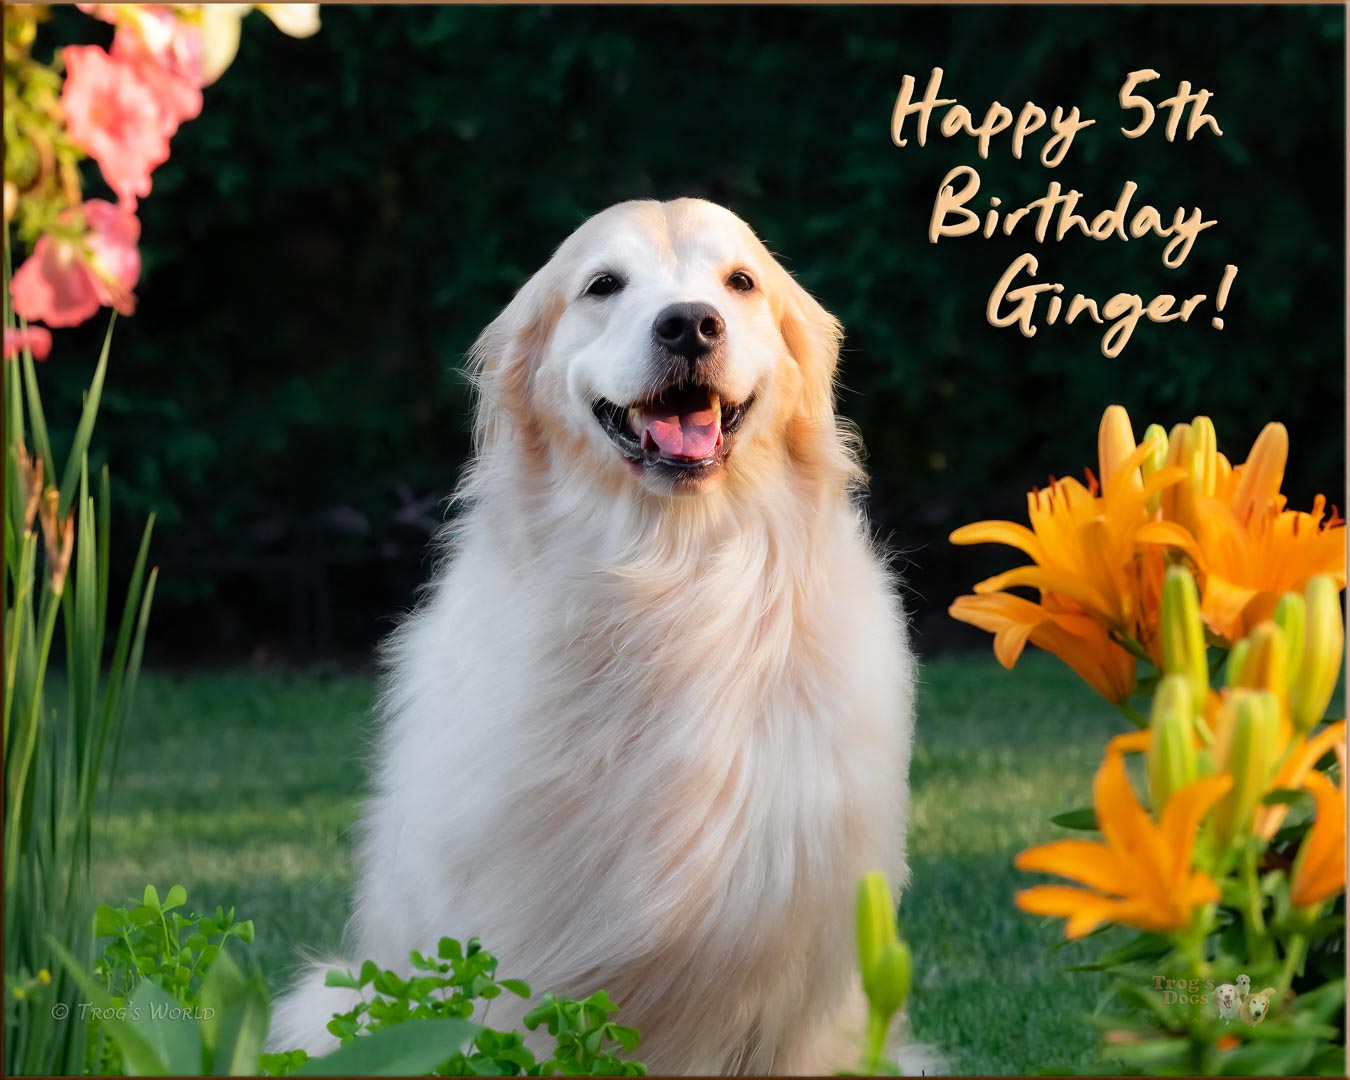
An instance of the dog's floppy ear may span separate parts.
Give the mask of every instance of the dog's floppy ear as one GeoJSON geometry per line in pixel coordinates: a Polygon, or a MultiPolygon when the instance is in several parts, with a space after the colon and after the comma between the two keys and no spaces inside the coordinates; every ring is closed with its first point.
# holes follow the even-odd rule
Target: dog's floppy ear
{"type": "Polygon", "coordinates": [[[503,311],[483,331],[468,353],[467,370],[478,392],[474,424],[475,448],[481,453],[495,438],[505,418],[519,426],[527,426],[530,409],[531,380],[540,356],[562,312],[563,304],[549,266],[545,266],[529,279],[503,311]]]}
{"type": "Polygon", "coordinates": [[[861,443],[856,430],[850,422],[835,414],[835,379],[843,333],[841,323],[781,268],[779,331],[800,376],[798,398],[787,427],[787,445],[795,461],[806,473],[845,488],[863,483],[863,474],[859,460],[861,443]]]}
{"type": "Polygon", "coordinates": [[[800,411],[810,420],[821,422],[834,416],[834,381],[843,334],[839,321],[822,307],[787,271],[780,268],[782,305],[779,317],[780,331],[789,353],[800,369],[802,379],[800,411]]]}

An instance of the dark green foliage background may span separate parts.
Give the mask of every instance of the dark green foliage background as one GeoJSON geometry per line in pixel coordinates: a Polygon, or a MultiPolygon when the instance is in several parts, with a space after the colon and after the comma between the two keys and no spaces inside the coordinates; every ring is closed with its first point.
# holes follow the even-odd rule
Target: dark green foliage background
{"type": "MultiPolygon", "coordinates": [[[[1096,423],[1105,404],[1124,402],[1139,425],[1212,415],[1224,450],[1239,461],[1268,418],[1289,424],[1294,442],[1287,489],[1296,505],[1344,490],[1344,8],[1085,8],[325,8],[319,36],[295,42],[251,15],[236,65],[206,93],[203,116],[181,129],[142,209],[145,264],[139,313],[119,327],[97,443],[112,463],[125,544],[148,509],[160,515],[155,552],[163,570],[152,637],[163,654],[202,661],[261,647],[294,655],[368,649],[427,573],[426,542],[466,454],[469,398],[456,366],[478,331],[585,216],[624,198],[702,195],[737,210],[847,327],[841,408],[861,426],[870,454],[872,516],[880,537],[902,554],[923,649],[968,641],[942,614],[953,596],[1012,555],[950,547],[944,536],[960,522],[1023,515],[1025,489],[1094,462],[1096,423]],[[1043,193],[1051,179],[1084,191],[1087,216],[1113,205],[1125,179],[1164,214],[1198,205],[1217,220],[1180,270],[1165,270],[1156,238],[1128,242],[925,239],[932,199],[948,168],[977,164],[984,189],[1009,209],[1043,193]],[[1210,328],[1208,307],[1190,325],[1141,325],[1119,359],[1100,356],[1100,327],[1043,327],[1032,341],[985,323],[987,294],[1011,258],[1030,248],[1041,258],[1041,278],[1104,301],[1117,291],[1213,295],[1226,262],[1240,266],[1222,333],[1210,328]],[[933,65],[945,68],[943,91],[981,115],[990,101],[1072,106],[1097,119],[1053,172],[1037,163],[1040,138],[1017,163],[1003,136],[983,163],[967,138],[894,148],[888,121],[902,74],[916,74],[922,88],[933,65]],[[1126,72],[1146,66],[1163,75],[1142,91],[1158,102],[1183,79],[1211,90],[1224,137],[1166,144],[1160,122],[1143,139],[1126,140],[1116,97],[1126,72]]],[[[46,370],[53,418],[69,421],[94,361],[92,344],[62,333],[46,370]]],[[[96,40],[105,29],[68,10],[57,15],[56,34],[96,40]]]]}

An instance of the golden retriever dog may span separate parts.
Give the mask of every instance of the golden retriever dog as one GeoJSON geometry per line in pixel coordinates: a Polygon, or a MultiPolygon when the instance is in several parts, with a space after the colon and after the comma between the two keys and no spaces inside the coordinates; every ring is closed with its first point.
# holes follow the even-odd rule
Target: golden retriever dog
{"type": "MultiPolygon", "coordinates": [[[[390,642],[372,793],[361,820],[360,879],[345,961],[318,963],[278,1005],[271,1045],[324,1053],[336,1044],[324,1026],[352,993],[322,986],[324,968],[368,959],[398,970],[413,949],[431,952],[441,936],[479,936],[507,974],[540,991],[608,992],[642,1036],[636,1056],[655,1074],[820,1073],[856,1065],[864,1016],[852,935],[855,886],[874,867],[903,885],[914,671],[901,604],[855,498],[861,468],[833,400],[841,329],[732,212],[702,200],[623,202],[585,221],[482,334],[470,357],[478,388],[474,459],[461,485],[443,560],[421,605],[390,642]]],[[[504,996],[492,1002],[492,1027],[518,1026],[526,1006],[504,996]]]]}

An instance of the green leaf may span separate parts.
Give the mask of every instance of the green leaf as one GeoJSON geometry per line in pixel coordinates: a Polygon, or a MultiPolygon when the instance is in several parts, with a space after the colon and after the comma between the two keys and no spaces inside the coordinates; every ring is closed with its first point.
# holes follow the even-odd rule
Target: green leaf
{"type": "MultiPolygon", "coordinates": [[[[109,671],[108,685],[105,693],[102,723],[105,730],[113,726],[114,717],[119,715],[120,691],[127,673],[127,659],[132,646],[132,636],[142,591],[150,541],[155,519],[153,512],[147,520],[129,581],[125,603],[109,671]]],[[[117,723],[108,785],[110,794],[118,772],[118,765],[125,726],[117,723]]]]}
{"type": "Polygon", "coordinates": [[[454,961],[461,961],[463,957],[461,946],[457,940],[449,937],[442,937],[438,944],[438,956],[442,959],[448,959],[454,961]]]}
{"type": "Polygon", "coordinates": [[[101,471],[96,531],[98,542],[97,572],[98,594],[96,639],[98,643],[101,658],[105,637],[108,589],[110,580],[110,528],[111,502],[109,469],[105,463],[101,471]]]}
{"type": "Polygon", "coordinates": [[[469,1043],[479,1029],[477,1025],[459,1018],[439,1018],[427,1020],[415,1020],[378,1030],[368,1035],[359,1036],[327,1056],[310,1060],[295,1073],[299,1076],[412,1076],[425,1074],[469,1043]]]}
{"type": "Polygon", "coordinates": [[[201,999],[204,1010],[209,1010],[204,1017],[202,1027],[208,1065],[215,1075],[252,1075],[255,1071],[265,1044],[269,1018],[269,1001],[265,983],[260,974],[247,978],[229,956],[222,954],[212,965],[202,985],[201,999]]]}
{"type": "Polygon", "coordinates": [[[524,999],[529,999],[531,992],[530,987],[524,981],[517,979],[501,979],[497,981],[497,985],[517,996],[524,999]]]}
{"type": "Polygon", "coordinates": [[[121,923],[121,916],[117,910],[107,905],[100,905],[96,908],[95,917],[95,937],[108,937],[118,934],[121,923]]]}
{"type": "MultiPolygon", "coordinates": [[[[101,1022],[121,1051],[128,1069],[138,1075],[167,1075],[171,1070],[159,1047],[148,1040],[147,1035],[128,1019],[119,1019],[117,1006],[113,999],[80,965],[63,945],[50,932],[45,937],[46,943],[92,1006],[106,1011],[112,1017],[101,1022]]],[[[191,1069],[193,1075],[200,1073],[200,1060],[191,1069]]]]}
{"type": "Polygon", "coordinates": [[[617,1042],[627,1051],[631,1053],[636,1050],[640,1040],[639,1032],[636,1028],[622,1025],[612,1024],[606,1026],[610,1038],[617,1042]]]}
{"type": "Polygon", "coordinates": [[[1311,793],[1304,789],[1279,788],[1269,791],[1261,800],[1262,805],[1284,805],[1305,807],[1312,808],[1314,800],[1311,793]]]}
{"type": "Polygon", "coordinates": [[[1064,828],[1083,831],[1098,831],[1098,825],[1094,808],[1081,808],[1055,815],[1050,818],[1051,823],[1064,828]]]}
{"type": "Polygon", "coordinates": [[[272,1076],[290,1075],[308,1060],[308,1054],[302,1050],[294,1050],[289,1052],[264,1054],[260,1056],[258,1067],[266,1074],[272,1076]]]}
{"type": "Polygon", "coordinates": [[[86,455],[100,400],[105,377],[113,330],[117,318],[115,312],[110,318],[99,360],[87,394],[60,486],[58,517],[64,518],[72,500],[76,479],[86,455]]]}
{"type": "Polygon", "coordinates": [[[162,905],[162,910],[167,912],[183,906],[187,900],[187,894],[185,888],[181,885],[177,884],[172,886],[162,905]]]}
{"type": "Polygon", "coordinates": [[[152,981],[146,980],[139,985],[128,1003],[129,1022],[155,1051],[170,1075],[199,1075],[202,1070],[202,1030],[191,1016],[176,1015],[184,1011],[184,1006],[152,981]]]}
{"type": "Polygon", "coordinates": [[[29,425],[32,431],[36,454],[40,456],[44,462],[45,485],[51,486],[57,474],[37,384],[35,368],[30,354],[26,352],[23,358],[23,368],[25,395],[27,400],[29,425]]]}

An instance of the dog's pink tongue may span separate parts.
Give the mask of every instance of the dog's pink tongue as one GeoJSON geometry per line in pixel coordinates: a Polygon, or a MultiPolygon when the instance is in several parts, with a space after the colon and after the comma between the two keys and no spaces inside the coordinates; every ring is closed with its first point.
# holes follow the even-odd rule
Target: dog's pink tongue
{"type": "Polygon", "coordinates": [[[642,417],[642,444],[645,450],[654,446],[668,457],[702,460],[710,456],[717,446],[720,435],[720,409],[711,406],[687,413],[644,409],[642,417]]]}

